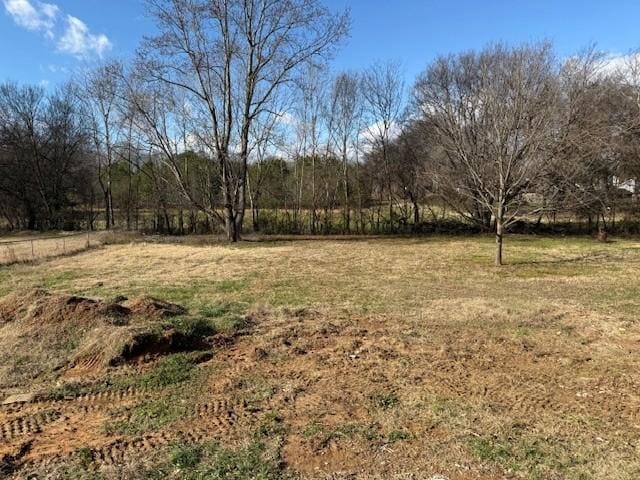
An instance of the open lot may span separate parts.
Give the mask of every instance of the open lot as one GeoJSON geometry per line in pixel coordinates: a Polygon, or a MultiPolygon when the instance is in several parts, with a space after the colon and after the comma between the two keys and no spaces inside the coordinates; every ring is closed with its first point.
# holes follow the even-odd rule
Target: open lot
{"type": "Polygon", "coordinates": [[[629,479],[640,478],[640,328],[637,317],[640,300],[640,241],[618,239],[605,245],[586,238],[509,237],[506,245],[506,267],[492,268],[493,238],[436,237],[420,239],[370,239],[251,242],[236,246],[138,243],[113,245],[36,264],[0,267],[0,296],[19,292],[0,305],[0,400],[14,394],[35,393],[33,401],[0,407],[0,468],[13,478],[34,478],[426,479],[629,479]],[[150,312],[118,296],[132,299],[153,297],[184,306],[185,310],[150,312]],[[180,339],[201,337],[202,344],[176,349],[162,349],[159,339],[180,339]],[[142,345],[140,334],[157,342],[135,352],[130,343],[142,345]],[[110,356],[108,347],[121,340],[125,346],[110,356]],[[64,294],[106,300],[98,305],[64,294]],[[45,335],[57,331],[55,345],[45,335]]]}

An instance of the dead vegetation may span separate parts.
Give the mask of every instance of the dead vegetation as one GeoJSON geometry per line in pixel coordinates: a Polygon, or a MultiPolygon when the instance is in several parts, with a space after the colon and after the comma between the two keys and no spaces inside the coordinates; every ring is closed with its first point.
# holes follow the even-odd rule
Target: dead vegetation
{"type": "Polygon", "coordinates": [[[34,289],[11,294],[0,302],[2,365],[11,366],[3,375],[2,396],[34,392],[39,395],[0,408],[0,455],[13,478],[119,478],[345,479],[600,479],[628,480],[639,476],[640,378],[637,373],[640,332],[634,319],[637,287],[632,267],[640,260],[635,242],[559,243],[524,238],[513,242],[519,247],[512,266],[495,273],[478,261],[485,247],[479,240],[451,241],[373,240],[365,242],[322,242],[323,250],[307,241],[233,247],[153,245],[114,246],[74,258],[51,261],[47,272],[35,272],[31,266],[11,267],[12,281],[20,286],[55,282],[69,291],[96,291],[88,298],[34,289]],[[127,274],[156,297],[115,298],[115,288],[127,274]],[[7,352],[12,341],[15,355],[33,356],[22,362],[7,352]],[[78,269],[82,276],[65,277],[66,269],[78,269]],[[546,258],[544,263],[529,263],[529,257],[546,258]],[[100,269],[104,286],[94,286],[100,269]]]}

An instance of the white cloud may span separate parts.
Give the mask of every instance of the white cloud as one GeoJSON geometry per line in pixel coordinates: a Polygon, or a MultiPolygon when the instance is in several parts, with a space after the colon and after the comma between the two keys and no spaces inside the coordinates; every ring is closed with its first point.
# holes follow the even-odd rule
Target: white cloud
{"type": "Polygon", "coordinates": [[[396,139],[402,132],[401,126],[397,122],[393,122],[389,125],[387,127],[383,121],[379,121],[365,127],[360,133],[365,143],[375,145],[380,143],[381,139],[385,136],[390,140],[396,139]]]}
{"type": "Polygon", "coordinates": [[[47,70],[52,73],[56,74],[60,73],[64,74],[68,74],[69,70],[66,66],[53,64],[49,64],[47,67],[47,70]]]}
{"type": "Polygon", "coordinates": [[[611,75],[616,76],[624,81],[634,85],[640,85],[640,52],[632,52],[628,54],[612,54],[606,57],[601,63],[599,73],[606,76],[611,75]]]}
{"type": "Polygon", "coordinates": [[[71,54],[80,58],[85,58],[93,55],[97,55],[101,57],[104,53],[112,48],[112,44],[106,35],[102,34],[95,35],[90,32],[88,27],[82,20],[68,14],[67,19],[67,26],[63,35],[59,40],[57,45],[59,51],[71,54]]]}
{"type": "Polygon", "coordinates": [[[295,116],[288,112],[283,112],[279,114],[277,114],[279,123],[285,126],[293,126],[298,125],[299,121],[295,116]]]}
{"type": "Polygon", "coordinates": [[[6,11],[17,25],[31,31],[42,32],[50,39],[55,41],[58,52],[70,54],[78,58],[88,58],[92,56],[100,57],[106,52],[112,48],[112,43],[106,35],[92,33],[86,23],[80,19],[71,15],[62,16],[60,8],[54,4],[40,2],[36,0],[2,0],[6,11]]]}
{"type": "Polygon", "coordinates": [[[16,24],[29,30],[34,31],[43,31],[49,38],[53,38],[53,31],[59,11],[58,6],[52,4],[37,2],[32,3],[28,0],[3,0],[6,12],[11,16],[16,24]]]}

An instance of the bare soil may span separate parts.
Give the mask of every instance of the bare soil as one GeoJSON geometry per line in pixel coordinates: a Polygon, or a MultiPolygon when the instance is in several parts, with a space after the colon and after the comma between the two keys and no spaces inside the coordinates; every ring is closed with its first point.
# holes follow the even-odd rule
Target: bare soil
{"type": "MultiPolygon", "coordinates": [[[[144,389],[136,386],[0,408],[0,457],[18,473],[41,472],[77,457],[79,451],[90,453],[92,467],[98,470],[136,461],[140,456],[178,442],[239,441],[256,428],[267,412],[276,412],[285,432],[282,453],[287,468],[306,478],[325,478],[342,473],[349,478],[392,478],[405,472],[444,472],[449,479],[520,478],[523,465],[515,464],[511,472],[498,463],[482,462],[469,453],[478,438],[488,445],[523,441],[532,449],[537,445],[547,457],[535,469],[540,478],[566,478],[554,471],[554,462],[580,463],[595,453],[609,450],[609,462],[633,458],[636,452],[633,442],[640,428],[640,384],[612,354],[637,355],[640,344],[637,340],[617,343],[593,331],[579,342],[556,332],[571,319],[568,313],[553,316],[542,309],[534,320],[555,331],[534,340],[509,336],[484,327],[482,321],[488,310],[480,304],[470,315],[478,318],[475,324],[400,322],[384,316],[334,315],[307,309],[257,313],[254,332],[216,351],[212,360],[197,367],[206,374],[198,391],[184,390],[181,401],[190,403],[189,411],[154,431],[135,435],[106,433],[105,424],[122,416],[122,410],[175,395],[174,387],[144,389]]],[[[105,376],[131,375],[131,364],[105,370],[105,376]]],[[[518,453],[511,453],[520,462],[536,461],[518,453]]]]}

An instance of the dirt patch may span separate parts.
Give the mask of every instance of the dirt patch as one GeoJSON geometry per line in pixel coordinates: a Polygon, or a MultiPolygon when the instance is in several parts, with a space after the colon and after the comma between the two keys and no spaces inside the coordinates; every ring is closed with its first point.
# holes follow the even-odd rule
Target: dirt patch
{"type": "MultiPolygon", "coordinates": [[[[618,352],[628,344],[614,345],[611,339],[598,340],[565,328],[580,318],[543,310],[530,312],[517,322],[530,333],[521,336],[503,328],[510,319],[507,310],[471,301],[456,303],[458,320],[446,320],[443,301],[432,303],[432,320],[312,310],[257,311],[252,332],[231,342],[218,337],[211,341],[225,346],[197,367],[198,379],[170,386],[121,386],[110,378],[111,390],[0,409],[0,441],[4,442],[0,452],[13,460],[20,473],[40,472],[53,463],[68,464],[82,454],[90,467],[101,472],[137,461],[178,443],[185,445],[214,441],[230,444],[258,436],[278,435],[282,463],[305,479],[358,479],[419,478],[446,478],[452,480],[542,478],[602,478],[613,462],[624,472],[639,467],[635,456],[640,412],[640,379],[628,369],[618,352]],[[264,421],[278,418],[276,427],[264,421]],[[140,423],[148,430],[131,429],[140,423]]],[[[128,363],[110,370],[110,375],[128,377],[128,363]]],[[[166,342],[170,344],[175,333],[166,332],[166,342]]],[[[97,332],[96,340],[105,337],[105,332],[97,332]]],[[[138,347],[147,341],[140,336],[138,347]]]]}
{"type": "Polygon", "coordinates": [[[0,346],[0,385],[0,396],[3,389],[18,388],[22,383],[38,384],[40,380],[47,381],[69,370],[72,377],[88,375],[107,367],[128,362],[152,359],[164,354],[199,346],[185,342],[170,324],[162,323],[164,319],[186,314],[186,309],[175,304],[145,297],[128,300],[124,298],[108,301],[61,294],[55,294],[42,290],[32,290],[12,294],[0,299],[0,336],[3,340],[0,346]]]}
{"type": "MultiPolygon", "coordinates": [[[[282,455],[289,468],[303,474],[303,478],[329,478],[337,472],[344,472],[344,478],[394,478],[408,471],[432,475],[443,474],[450,479],[528,478],[526,472],[535,472],[538,478],[578,478],[606,468],[599,462],[608,456],[633,459],[640,402],[638,377],[620,364],[616,348],[608,346],[597,349],[583,343],[583,337],[557,334],[564,318],[547,317],[545,328],[528,337],[512,336],[483,322],[482,311],[473,312],[477,326],[371,316],[329,317],[325,314],[281,315],[262,323],[250,341],[243,341],[215,361],[217,370],[209,388],[219,395],[237,395],[250,402],[265,395],[264,408],[278,413],[287,429],[282,455]],[[601,443],[593,446],[594,437],[601,443]]],[[[625,468],[638,468],[633,462],[625,468]]]]}

